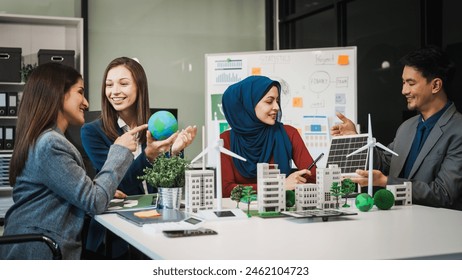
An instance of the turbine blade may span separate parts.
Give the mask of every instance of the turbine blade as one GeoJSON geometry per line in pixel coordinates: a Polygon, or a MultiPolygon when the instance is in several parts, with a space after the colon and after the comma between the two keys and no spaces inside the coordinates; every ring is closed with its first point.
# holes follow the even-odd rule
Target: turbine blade
{"type": "Polygon", "coordinates": [[[202,157],[207,153],[209,152],[209,147],[208,147],[205,149],[199,154],[191,161],[191,164],[198,160],[198,159],[202,157]]]}
{"type": "Polygon", "coordinates": [[[373,133],[372,135],[372,131],[371,118],[369,113],[368,115],[368,140],[371,141],[372,141],[373,136],[372,138],[373,133]]]}
{"type": "Polygon", "coordinates": [[[234,153],[221,146],[219,146],[219,151],[230,156],[234,157],[243,161],[247,161],[246,159],[241,156],[234,153]]]}
{"type": "Polygon", "coordinates": [[[398,156],[399,155],[385,146],[378,142],[376,142],[375,145],[384,150],[394,155],[398,156]]]}
{"type": "Polygon", "coordinates": [[[371,143],[367,144],[353,152],[345,156],[348,157],[349,157],[356,154],[369,148],[371,144],[372,144],[374,143],[371,143]]]}

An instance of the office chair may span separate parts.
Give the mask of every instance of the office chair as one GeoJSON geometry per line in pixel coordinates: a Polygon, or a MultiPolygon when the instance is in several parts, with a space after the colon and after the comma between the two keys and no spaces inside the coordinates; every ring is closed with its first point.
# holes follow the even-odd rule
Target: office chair
{"type": "Polygon", "coordinates": [[[0,245],[5,244],[23,243],[28,242],[33,242],[37,241],[41,242],[45,242],[48,247],[49,247],[53,254],[53,259],[56,260],[61,260],[62,256],[60,248],[58,243],[57,243],[51,238],[45,235],[39,234],[21,234],[17,235],[14,235],[0,236],[0,245]]]}

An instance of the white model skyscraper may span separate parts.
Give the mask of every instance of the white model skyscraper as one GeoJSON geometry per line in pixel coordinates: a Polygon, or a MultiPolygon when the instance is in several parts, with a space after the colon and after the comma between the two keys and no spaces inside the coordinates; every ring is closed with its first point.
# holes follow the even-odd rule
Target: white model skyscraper
{"type": "Polygon", "coordinates": [[[185,211],[191,213],[196,213],[200,210],[208,210],[214,208],[213,201],[214,203],[214,171],[212,170],[200,169],[202,170],[187,170],[185,173],[185,211]]]}
{"type": "Polygon", "coordinates": [[[280,174],[280,171],[277,164],[259,163],[257,165],[257,191],[258,211],[259,213],[275,211],[278,212],[285,211],[286,205],[286,199],[284,187],[284,183],[286,176],[285,174],[280,174]]]}
{"type": "Polygon", "coordinates": [[[316,175],[316,182],[319,187],[318,202],[318,208],[324,209],[335,208],[337,203],[336,198],[332,196],[330,190],[333,182],[337,182],[340,186],[342,177],[341,174],[341,169],[335,164],[329,164],[328,168],[317,168],[316,175]]]}

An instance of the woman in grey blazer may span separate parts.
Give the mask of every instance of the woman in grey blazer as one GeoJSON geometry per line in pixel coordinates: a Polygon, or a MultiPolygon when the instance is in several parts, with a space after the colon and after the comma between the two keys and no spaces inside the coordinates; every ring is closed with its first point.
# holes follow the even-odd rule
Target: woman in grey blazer
{"type": "MultiPolygon", "coordinates": [[[[106,163],[93,181],[87,176],[82,158],[78,151],[63,135],[70,125],[82,125],[84,121],[84,112],[88,107],[88,103],[84,96],[84,89],[82,77],[75,69],[58,63],[48,63],[37,67],[31,75],[24,89],[23,96],[19,107],[14,150],[11,160],[9,178],[13,191],[14,204],[7,212],[5,222],[4,235],[27,234],[43,234],[55,240],[59,245],[64,259],[79,259],[81,255],[81,231],[86,213],[99,214],[105,211],[116,190],[121,179],[133,160],[133,152],[137,146],[137,133],[147,128],[147,124],[140,126],[120,136],[111,147],[106,163]]],[[[0,246],[0,259],[52,259],[52,251],[43,243],[31,242],[0,246]]]]}

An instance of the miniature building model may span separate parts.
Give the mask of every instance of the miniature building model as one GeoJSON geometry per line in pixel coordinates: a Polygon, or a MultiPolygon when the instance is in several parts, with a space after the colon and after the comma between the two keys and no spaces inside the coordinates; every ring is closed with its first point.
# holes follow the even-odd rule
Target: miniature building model
{"type": "Polygon", "coordinates": [[[404,205],[402,206],[412,205],[412,182],[405,182],[401,185],[388,185],[387,184],[386,189],[392,192],[395,198],[395,205],[404,205]]]}
{"type": "Polygon", "coordinates": [[[214,193],[214,171],[201,169],[202,170],[186,170],[185,175],[185,211],[191,213],[196,213],[200,210],[204,210],[213,209],[214,193]]]}
{"type": "Polygon", "coordinates": [[[316,180],[318,187],[319,185],[318,192],[318,208],[325,209],[336,208],[336,201],[335,197],[331,196],[330,190],[332,183],[337,182],[340,186],[341,182],[341,169],[335,164],[329,164],[328,168],[317,168],[316,173],[316,180]]]}
{"type": "Polygon", "coordinates": [[[280,170],[277,168],[277,164],[259,163],[257,165],[257,190],[258,212],[260,213],[274,211],[278,212],[285,211],[286,201],[284,186],[284,183],[286,175],[284,174],[280,174],[280,170]]]}
{"type": "Polygon", "coordinates": [[[296,184],[295,189],[295,202],[296,210],[299,211],[314,209],[318,206],[318,202],[319,186],[316,184],[309,183],[307,184],[296,184]]]}

